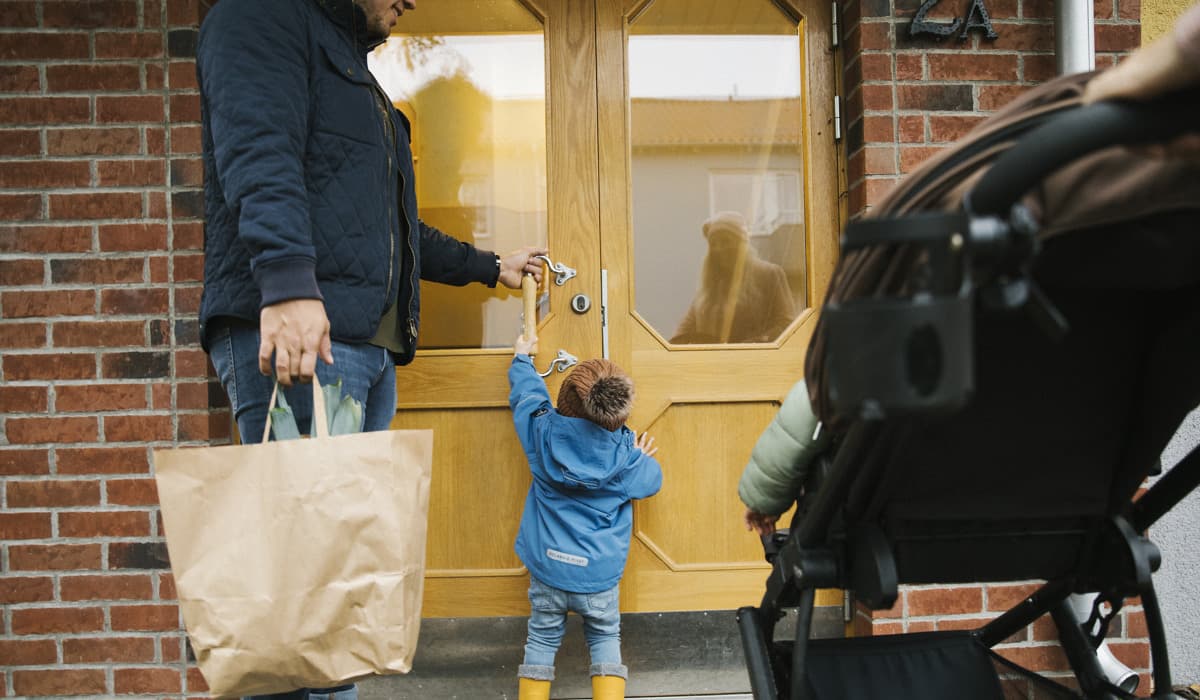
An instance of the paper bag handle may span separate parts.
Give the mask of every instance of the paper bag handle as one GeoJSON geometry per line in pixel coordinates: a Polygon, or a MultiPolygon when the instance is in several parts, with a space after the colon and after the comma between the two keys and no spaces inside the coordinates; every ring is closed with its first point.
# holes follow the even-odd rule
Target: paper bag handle
{"type": "MultiPolygon", "coordinates": [[[[317,438],[328,438],[328,426],[327,411],[323,392],[315,372],[312,379],[313,403],[312,419],[317,438]]],[[[266,443],[270,437],[271,425],[271,410],[276,407],[279,383],[276,380],[273,384],[273,389],[267,410],[263,436],[261,442],[266,443]]]]}

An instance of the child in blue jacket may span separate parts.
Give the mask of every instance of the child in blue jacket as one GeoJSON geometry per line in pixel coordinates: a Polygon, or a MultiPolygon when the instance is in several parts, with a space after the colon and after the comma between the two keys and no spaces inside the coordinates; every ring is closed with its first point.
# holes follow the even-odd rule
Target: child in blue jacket
{"type": "Polygon", "coordinates": [[[516,429],[533,477],[514,548],[530,574],[530,614],[524,660],[518,670],[520,700],[547,700],[554,675],[554,659],[563,636],[568,611],[581,615],[590,652],[593,699],[622,700],[628,671],[621,661],[618,585],[627,559],[632,528],[632,501],[657,494],[663,479],[652,438],[644,433],[639,437],[624,425],[630,414],[634,397],[633,381],[614,363],[599,358],[582,362],[563,380],[556,409],[529,355],[537,341],[520,336],[514,345],[515,355],[509,368],[510,399],[516,429]]]}

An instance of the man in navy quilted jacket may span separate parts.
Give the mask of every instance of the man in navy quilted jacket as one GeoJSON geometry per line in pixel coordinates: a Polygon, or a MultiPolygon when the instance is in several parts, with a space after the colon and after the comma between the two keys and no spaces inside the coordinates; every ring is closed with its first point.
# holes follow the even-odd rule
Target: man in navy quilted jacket
{"type": "MultiPolygon", "coordinates": [[[[311,392],[295,383],[343,380],[343,388],[363,405],[363,430],[385,430],[393,419],[397,396],[394,366],[412,361],[419,327],[419,278],[458,286],[473,282],[519,288],[523,273],[542,276],[534,257],[548,252],[532,245],[503,256],[476,249],[424,224],[418,219],[408,121],[395,108],[367,69],[367,52],[386,39],[400,15],[415,7],[415,0],[229,0],[214,5],[200,31],[196,65],[201,94],[206,223],[204,287],[200,310],[201,339],[228,394],[243,441],[261,440],[275,373],[303,429],[311,412],[311,392]]],[[[300,691],[270,697],[356,697],[352,686],[342,690],[300,691]]]]}

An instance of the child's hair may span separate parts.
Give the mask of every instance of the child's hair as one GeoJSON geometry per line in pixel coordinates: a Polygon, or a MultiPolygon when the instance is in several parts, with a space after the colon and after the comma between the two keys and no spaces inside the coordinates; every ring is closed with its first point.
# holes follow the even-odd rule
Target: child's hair
{"type": "Polygon", "coordinates": [[[634,398],[634,388],[632,380],[613,362],[602,359],[591,359],[582,362],[567,376],[560,388],[556,408],[561,415],[587,419],[609,430],[616,430],[625,424],[631,412],[634,398]]]}

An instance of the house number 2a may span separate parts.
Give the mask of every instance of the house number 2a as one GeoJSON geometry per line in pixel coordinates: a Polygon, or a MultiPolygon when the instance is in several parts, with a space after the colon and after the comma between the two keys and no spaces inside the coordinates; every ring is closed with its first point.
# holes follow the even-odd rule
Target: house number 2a
{"type": "Polygon", "coordinates": [[[994,39],[998,37],[990,20],[989,14],[983,0],[972,0],[965,19],[957,16],[951,23],[929,21],[928,12],[941,1],[939,0],[924,0],[910,25],[910,35],[915,37],[924,34],[932,35],[939,39],[947,37],[961,31],[958,37],[960,41],[967,39],[970,30],[983,30],[987,39],[994,39]]]}

